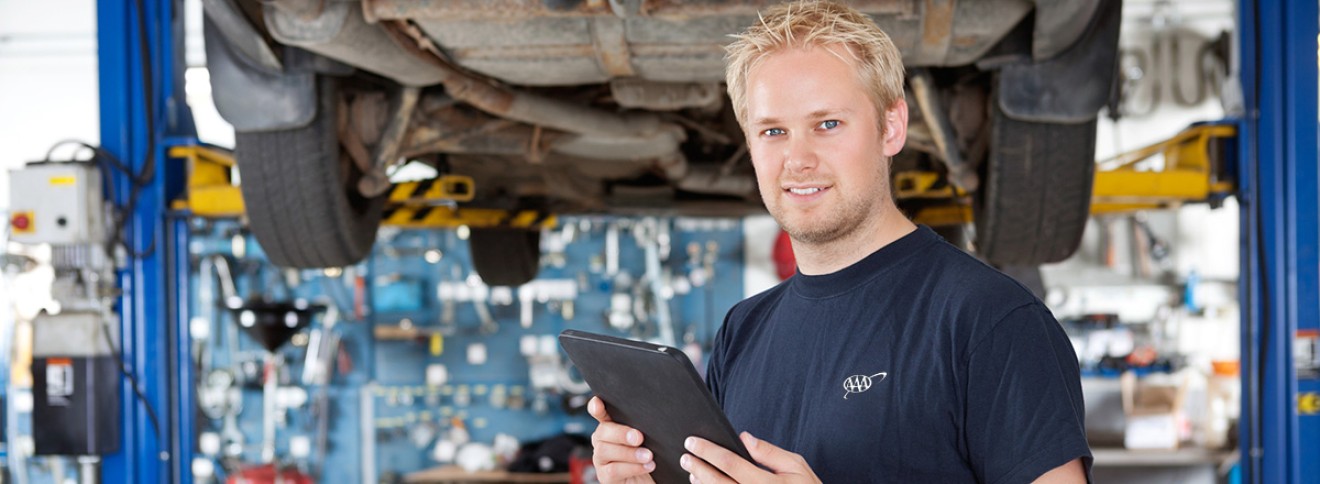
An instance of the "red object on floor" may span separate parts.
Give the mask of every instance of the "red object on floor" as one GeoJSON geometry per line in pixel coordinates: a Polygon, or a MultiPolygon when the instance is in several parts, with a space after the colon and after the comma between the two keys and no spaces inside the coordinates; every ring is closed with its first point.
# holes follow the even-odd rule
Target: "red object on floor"
{"type": "Polygon", "coordinates": [[[777,274],[781,281],[787,279],[796,273],[797,267],[790,237],[787,233],[781,229],[773,247],[772,258],[776,268],[777,274]]]}
{"type": "Polygon", "coordinates": [[[579,455],[576,451],[570,455],[569,462],[570,484],[599,484],[591,454],[579,455]]]}
{"type": "MultiPolygon", "coordinates": [[[[226,479],[227,484],[274,484],[277,480],[277,472],[273,464],[267,464],[259,466],[251,467],[242,470],[235,475],[230,476],[226,479]]],[[[286,484],[314,484],[315,482],[311,477],[304,474],[295,469],[284,469],[278,473],[279,482],[286,484]]]]}

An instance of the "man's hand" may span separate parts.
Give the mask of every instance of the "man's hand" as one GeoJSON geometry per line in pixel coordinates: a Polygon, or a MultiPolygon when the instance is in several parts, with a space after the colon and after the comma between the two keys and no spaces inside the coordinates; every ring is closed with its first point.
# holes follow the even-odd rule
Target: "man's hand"
{"type": "Polygon", "coordinates": [[[593,462],[599,481],[606,484],[617,483],[632,484],[655,483],[650,475],[656,465],[651,451],[641,447],[643,436],[638,430],[613,422],[605,409],[604,402],[598,397],[593,397],[588,405],[588,411],[599,423],[591,438],[593,446],[593,462]]]}
{"type": "Polygon", "coordinates": [[[689,472],[691,482],[703,484],[728,483],[821,483],[813,471],[801,456],[754,437],[749,433],[743,431],[741,438],[751,457],[758,463],[770,469],[773,473],[765,471],[751,462],[745,460],[733,452],[701,438],[689,437],[685,442],[685,447],[690,453],[683,455],[680,462],[683,468],[689,472]]]}

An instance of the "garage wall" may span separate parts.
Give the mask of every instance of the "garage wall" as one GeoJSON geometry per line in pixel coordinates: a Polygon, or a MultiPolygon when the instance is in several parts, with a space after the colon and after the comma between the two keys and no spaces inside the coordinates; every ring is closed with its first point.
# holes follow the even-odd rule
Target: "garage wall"
{"type": "Polygon", "coordinates": [[[0,0],[0,212],[9,208],[8,170],[20,167],[23,163],[43,158],[48,148],[61,139],[78,138],[95,144],[99,139],[95,10],[95,0],[0,0]]]}
{"type": "MultiPolygon", "coordinates": [[[[61,140],[73,138],[93,143],[99,143],[99,103],[95,0],[0,0],[0,212],[9,208],[8,170],[21,167],[25,162],[41,159],[52,145],[61,140]]],[[[218,116],[210,97],[209,78],[204,68],[205,58],[201,43],[201,8],[198,0],[184,0],[184,13],[189,32],[185,39],[186,79],[186,98],[193,111],[200,138],[207,142],[228,147],[233,147],[233,129],[218,116]]],[[[56,157],[69,157],[70,151],[61,150],[56,157]]]]}
{"type": "MultiPolygon", "coordinates": [[[[1213,92],[1208,92],[1202,102],[1185,106],[1172,91],[1177,85],[1184,102],[1195,95],[1197,61],[1200,47],[1223,32],[1234,28],[1235,4],[1232,0],[1207,0],[1172,2],[1153,0],[1126,0],[1124,6],[1120,47],[1126,54],[1120,67],[1128,78],[1138,78],[1127,82],[1128,101],[1124,103],[1124,117],[1116,124],[1103,112],[1098,128],[1097,159],[1102,159],[1165,139],[1175,134],[1192,121],[1215,119],[1223,116],[1225,109],[1213,92]]],[[[1228,112],[1241,102],[1230,95],[1228,112]]]]}

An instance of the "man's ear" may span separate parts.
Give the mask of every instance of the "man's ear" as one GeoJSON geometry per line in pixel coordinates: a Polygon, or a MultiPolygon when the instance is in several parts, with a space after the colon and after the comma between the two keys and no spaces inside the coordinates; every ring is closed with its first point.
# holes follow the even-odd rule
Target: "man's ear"
{"type": "Polygon", "coordinates": [[[908,122],[908,109],[905,99],[900,97],[884,114],[882,121],[884,125],[883,154],[887,157],[892,157],[902,150],[906,141],[908,122]]]}

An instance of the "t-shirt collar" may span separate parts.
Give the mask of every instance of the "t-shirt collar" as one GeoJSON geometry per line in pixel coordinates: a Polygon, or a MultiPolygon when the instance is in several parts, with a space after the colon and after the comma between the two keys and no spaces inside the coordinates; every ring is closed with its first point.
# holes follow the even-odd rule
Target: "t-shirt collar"
{"type": "Polygon", "coordinates": [[[806,275],[796,271],[790,282],[790,286],[798,295],[809,298],[824,298],[838,295],[861,286],[873,278],[877,277],[907,257],[918,252],[929,243],[940,240],[940,236],[927,226],[919,225],[916,230],[883,247],[855,263],[836,272],[819,275],[806,275]]]}

